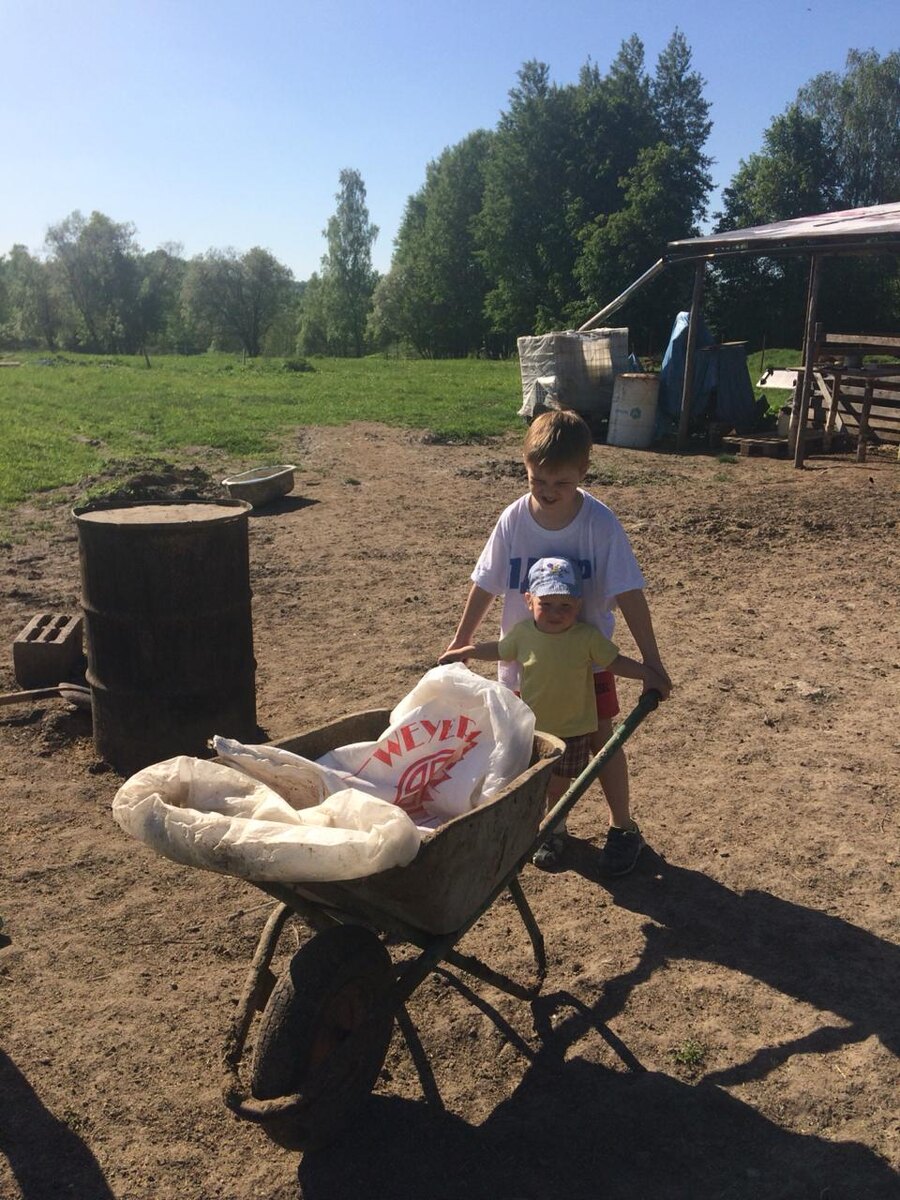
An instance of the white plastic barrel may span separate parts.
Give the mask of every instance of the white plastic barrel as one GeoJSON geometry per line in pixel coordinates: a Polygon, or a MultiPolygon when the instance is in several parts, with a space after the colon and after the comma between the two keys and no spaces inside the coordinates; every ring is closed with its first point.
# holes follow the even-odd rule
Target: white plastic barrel
{"type": "Polygon", "coordinates": [[[613,393],[606,443],[622,447],[645,448],[652,443],[655,432],[659,376],[654,374],[634,373],[624,373],[616,376],[613,393]]]}

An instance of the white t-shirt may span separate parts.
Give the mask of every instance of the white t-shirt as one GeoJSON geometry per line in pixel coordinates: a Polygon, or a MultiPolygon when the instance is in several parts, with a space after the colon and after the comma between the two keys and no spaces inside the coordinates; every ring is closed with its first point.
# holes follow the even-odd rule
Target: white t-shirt
{"type": "MultiPolygon", "coordinates": [[[[627,536],[615,515],[607,506],[582,490],[582,505],[576,517],[562,530],[546,530],[531,516],[528,494],[522,496],[502,512],[474,568],[471,579],[477,586],[490,593],[503,596],[500,636],[530,615],[524,600],[529,569],[540,557],[555,556],[570,558],[580,567],[582,575],[583,603],[579,619],[598,628],[606,637],[611,638],[614,626],[615,597],[622,592],[643,588],[645,582],[627,536]]],[[[497,675],[504,684],[518,691],[519,664],[500,662],[497,675]]]]}

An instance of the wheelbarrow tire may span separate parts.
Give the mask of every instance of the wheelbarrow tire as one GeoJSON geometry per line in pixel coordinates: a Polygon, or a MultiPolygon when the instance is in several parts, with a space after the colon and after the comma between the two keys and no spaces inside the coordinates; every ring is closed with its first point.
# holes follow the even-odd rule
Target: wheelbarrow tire
{"type": "Polygon", "coordinates": [[[384,1063],[393,1028],[392,1011],[370,1019],[373,1006],[394,979],[389,952],[373,932],[358,926],[337,926],[314,936],[296,952],[275,986],[263,1013],[251,1069],[251,1090],[256,1099],[270,1099],[304,1092],[311,1075],[322,1067],[325,1074],[320,1091],[317,1082],[312,1102],[298,1112],[268,1118],[263,1124],[268,1135],[278,1144],[293,1150],[311,1150],[333,1139],[369,1094],[384,1063]],[[329,1075],[326,1060],[355,1030],[360,1030],[354,1055],[329,1075]]]}

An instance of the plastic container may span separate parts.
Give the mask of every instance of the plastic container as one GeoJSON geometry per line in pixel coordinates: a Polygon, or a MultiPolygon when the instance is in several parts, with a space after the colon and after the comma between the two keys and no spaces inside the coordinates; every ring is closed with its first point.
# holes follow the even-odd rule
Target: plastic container
{"type": "Polygon", "coordinates": [[[289,493],[294,488],[294,474],[295,466],[293,464],[258,467],[221,480],[232,498],[246,501],[255,508],[271,502],[289,493]]]}
{"type": "Polygon", "coordinates": [[[655,374],[635,373],[622,373],[615,378],[606,444],[634,448],[646,448],[652,443],[655,433],[659,384],[659,376],[655,374]]]}

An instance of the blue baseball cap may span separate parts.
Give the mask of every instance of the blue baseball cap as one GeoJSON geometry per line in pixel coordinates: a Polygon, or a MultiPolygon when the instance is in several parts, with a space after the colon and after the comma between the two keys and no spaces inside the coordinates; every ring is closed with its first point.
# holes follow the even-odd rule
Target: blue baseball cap
{"type": "Polygon", "coordinates": [[[527,591],[532,595],[537,597],[553,595],[562,595],[579,598],[582,590],[580,573],[574,563],[566,558],[546,557],[538,560],[529,570],[527,591]]]}

